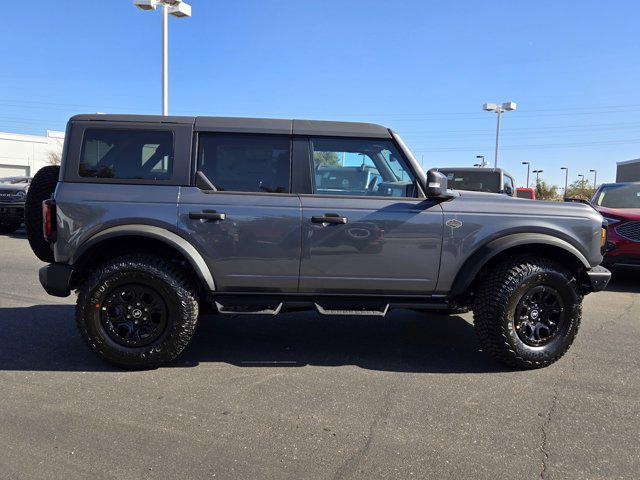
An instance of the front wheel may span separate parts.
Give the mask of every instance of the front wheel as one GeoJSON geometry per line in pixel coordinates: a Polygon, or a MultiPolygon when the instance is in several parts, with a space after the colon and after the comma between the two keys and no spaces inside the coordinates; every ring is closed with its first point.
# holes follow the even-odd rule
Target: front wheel
{"type": "Polygon", "coordinates": [[[199,307],[195,290],[189,279],[178,267],[160,258],[143,255],[130,255],[113,260],[100,267],[83,286],[79,293],[76,310],[76,322],[81,335],[92,350],[105,360],[122,368],[135,369],[154,368],[174,360],[188,344],[196,329],[199,307]]]}
{"type": "Polygon", "coordinates": [[[482,349],[501,362],[518,368],[527,369],[544,367],[554,362],[564,355],[571,345],[579,329],[582,307],[582,298],[575,277],[563,267],[545,259],[526,257],[521,257],[498,265],[481,278],[474,303],[474,323],[482,349]]]}

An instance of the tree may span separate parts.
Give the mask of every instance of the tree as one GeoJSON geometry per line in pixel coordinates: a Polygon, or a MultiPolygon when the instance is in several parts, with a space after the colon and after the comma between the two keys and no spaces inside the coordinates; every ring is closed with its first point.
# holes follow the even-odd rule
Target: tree
{"type": "Polygon", "coordinates": [[[339,158],[337,152],[322,152],[318,151],[313,153],[314,161],[317,166],[334,166],[339,165],[339,158]]]}
{"type": "Polygon", "coordinates": [[[47,153],[47,163],[50,165],[60,165],[61,163],[61,155],[59,152],[51,151],[47,153]]]}
{"type": "Polygon", "coordinates": [[[578,198],[588,200],[592,198],[595,192],[593,188],[586,179],[579,179],[570,184],[567,189],[567,192],[565,192],[565,197],[570,198],[578,198]]]}
{"type": "Polygon", "coordinates": [[[536,198],[542,200],[552,200],[557,201],[559,200],[558,187],[555,185],[549,185],[543,180],[539,180],[536,186],[535,193],[536,191],[536,198]]]}

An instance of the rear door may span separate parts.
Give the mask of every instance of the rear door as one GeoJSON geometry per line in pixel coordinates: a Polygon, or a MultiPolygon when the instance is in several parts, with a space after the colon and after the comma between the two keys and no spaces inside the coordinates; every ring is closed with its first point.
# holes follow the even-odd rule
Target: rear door
{"type": "Polygon", "coordinates": [[[311,194],[301,196],[303,237],[299,292],[318,293],[342,293],[363,294],[422,295],[432,293],[436,286],[441,252],[443,228],[443,212],[439,205],[430,200],[419,197],[415,176],[391,139],[325,138],[309,138],[307,158],[311,171],[311,194]]]}
{"type": "Polygon", "coordinates": [[[289,135],[222,133],[199,133],[198,137],[197,160],[198,186],[182,187],[180,193],[178,227],[188,233],[190,240],[204,256],[213,276],[217,291],[232,292],[297,292],[300,250],[301,206],[298,196],[291,193],[291,139],[289,135]]]}

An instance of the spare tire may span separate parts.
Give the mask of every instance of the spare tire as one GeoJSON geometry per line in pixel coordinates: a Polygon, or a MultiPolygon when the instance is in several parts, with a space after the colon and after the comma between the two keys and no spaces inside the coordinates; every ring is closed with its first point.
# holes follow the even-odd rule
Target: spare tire
{"type": "Polygon", "coordinates": [[[45,262],[50,263],[54,261],[54,257],[52,247],[44,238],[43,229],[42,202],[51,198],[55,189],[58,179],[60,170],[60,166],[47,166],[40,169],[35,175],[30,184],[25,201],[25,228],[30,246],[35,255],[41,260],[45,262]]]}

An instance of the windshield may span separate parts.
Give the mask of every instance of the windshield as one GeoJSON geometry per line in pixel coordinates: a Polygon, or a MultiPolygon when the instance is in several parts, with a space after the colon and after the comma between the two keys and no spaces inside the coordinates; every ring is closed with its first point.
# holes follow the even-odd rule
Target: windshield
{"type": "Polygon", "coordinates": [[[625,184],[605,186],[598,192],[596,200],[596,205],[607,208],[640,208],[640,183],[635,184],[625,184]]]}
{"type": "Polygon", "coordinates": [[[448,182],[448,187],[452,189],[496,193],[500,193],[502,189],[500,182],[500,174],[495,172],[485,171],[449,171],[446,169],[439,169],[439,171],[447,176],[448,182]]]}

